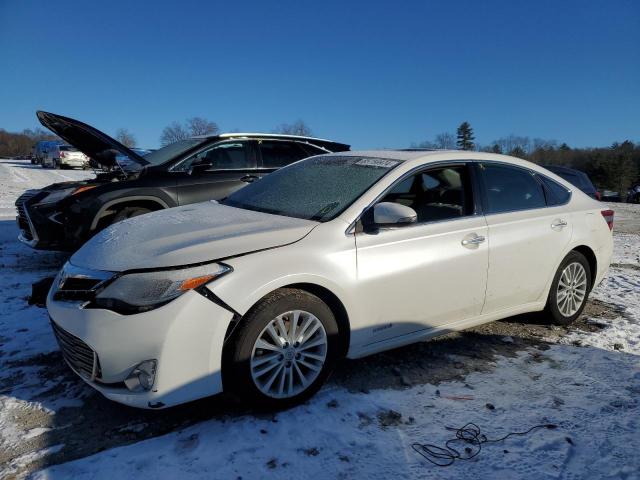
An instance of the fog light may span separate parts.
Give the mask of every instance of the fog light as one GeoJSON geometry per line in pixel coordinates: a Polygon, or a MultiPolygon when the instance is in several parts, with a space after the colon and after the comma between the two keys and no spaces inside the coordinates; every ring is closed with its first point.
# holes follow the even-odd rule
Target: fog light
{"type": "Polygon", "coordinates": [[[153,386],[155,380],[157,360],[147,360],[137,365],[132,371],[129,376],[125,379],[124,383],[129,390],[134,392],[149,391],[153,386]]]}

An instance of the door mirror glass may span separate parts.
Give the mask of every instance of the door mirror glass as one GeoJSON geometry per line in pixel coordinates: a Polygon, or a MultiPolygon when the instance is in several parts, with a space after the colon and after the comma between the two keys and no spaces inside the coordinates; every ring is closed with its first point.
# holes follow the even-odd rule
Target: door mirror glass
{"type": "Polygon", "coordinates": [[[412,224],[417,222],[417,214],[415,210],[410,207],[398,203],[388,202],[382,202],[375,205],[373,215],[374,223],[378,226],[400,226],[412,224]]]}

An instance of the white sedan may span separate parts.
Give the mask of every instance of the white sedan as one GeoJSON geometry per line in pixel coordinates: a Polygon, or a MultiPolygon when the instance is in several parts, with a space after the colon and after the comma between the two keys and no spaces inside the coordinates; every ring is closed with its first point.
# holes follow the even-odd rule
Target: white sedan
{"type": "Polygon", "coordinates": [[[544,168],[516,158],[475,152],[375,151],[321,155],[292,164],[232,194],[221,203],[209,202],[165,210],[118,223],[99,233],[70,258],[54,282],[46,302],[64,359],[83,379],[110,399],[137,407],[162,408],[228,390],[260,407],[282,408],[304,401],[319,389],[341,357],[356,358],[521,313],[546,310],[548,318],[565,325],[579,317],[592,287],[602,280],[611,261],[613,212],[544,168]]]}

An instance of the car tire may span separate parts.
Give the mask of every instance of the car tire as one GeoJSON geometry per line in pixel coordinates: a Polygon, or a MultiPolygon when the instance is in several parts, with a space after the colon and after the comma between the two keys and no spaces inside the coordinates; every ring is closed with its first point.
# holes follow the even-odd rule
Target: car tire
{"type": "Polygon", "coordinates": [[[579,317],[585,307],[592,287],[591,278],[591,267],[584,255],[576,251],[571,251],[562,261],[554,277],[549,294],[545,312],[553,324],[565,326],[571,324],[579,317]]]}
{"type": "Polygon", "coordinates": [[[112,222],[109,224],[114,224],[124,220],[146,214],[151,212],[152,210],[140,207],[126,207],[121,210],[114,216],[112,222]]]}
{"type": "Polygon", "coordinates": [[[259,409],[274,410],[285,409],[304,402],[318,391],[334,369],[339,357],[339,330],[333,311],[319,298],[303,290],[284,288],[270,294],[253,307],[243,318],[230,339],[225,353],[222,373],[225,391],[230,391],[242,402],[259,409]]]}
{"type": "Polygon", "coordinates": [[[54,159],[52,163],[52,168],[57,169],[55,170],[60,170],[61,168],[61,166],[59,162],[54,159]]]}

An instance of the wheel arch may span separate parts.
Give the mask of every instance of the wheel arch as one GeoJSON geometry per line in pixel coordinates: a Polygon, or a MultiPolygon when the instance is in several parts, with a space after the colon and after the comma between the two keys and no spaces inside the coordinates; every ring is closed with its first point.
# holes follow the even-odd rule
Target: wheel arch
{"type": "Polygon", "coordinates": [[[290,283],[282,285],[268,292],[255,301],[246,311],[244,315],[236,314],[234,319],[229,326],[225,338],[225,344],[236,329],[244,319],[246,315],[251,309],[266,297],[279,290],[284,289],[297,289],[311,294],[321,299],[330,309],[334,315],[338,325],[340,342],[339,353],[342,358],[346,356],[350,346],[351,329],[349,316],[346,308],[344,304],[336,294],[326,287],[315,283],[302,282],[290,283]]]}
{"type": "Polygon", "coordinates": [[[101,221],[116,213],[112,210],[115,208],[119,209],[127,207],[135,207],[148,208],[153,211],[169,208],[171,207],[159,197],[147,195],[143,196],[139,195],[137,196],[133,196],[120,198],[109,201],[102,205],[93,219],[90,227],[90,231],[95,231],[101,221]]]}
{"type": "Polygon", "coordinates": [[[597,266],[598,268],[597,258],[592,248],[586,245],[579,245],[574,247],[571,251],[575,251],[582,254],[588,261],[591,272],[591,287],[593,288],[595,281],[597,277],[597,266]]]}

